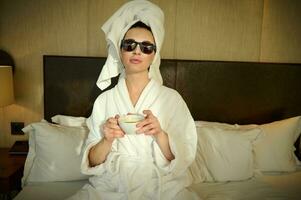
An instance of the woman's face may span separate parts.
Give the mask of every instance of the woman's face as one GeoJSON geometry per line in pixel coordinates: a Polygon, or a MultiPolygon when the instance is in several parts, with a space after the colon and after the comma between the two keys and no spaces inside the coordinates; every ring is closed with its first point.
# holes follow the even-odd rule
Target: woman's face
{"type": "MultiPolygon", "coordinates": [[[[132,51],[126,51],[121,48],[121,60],[125,68],[125,71],[127,75],[140,73],[148,73],[148,69],[151,64],[153,60],[155,55],[155,51],[154,51],[150,54],[146,54],[141,51],[140,46],[141,45],[137,45],[135,49],[132,51]]],[[[152,34],[148,29],[136,27],[129,30],[128,31],[125,36],[124,39],[125,40],[131,39],[137,42],[147,42],[153,44],[155,44],[154,38],[152,34]]]]}

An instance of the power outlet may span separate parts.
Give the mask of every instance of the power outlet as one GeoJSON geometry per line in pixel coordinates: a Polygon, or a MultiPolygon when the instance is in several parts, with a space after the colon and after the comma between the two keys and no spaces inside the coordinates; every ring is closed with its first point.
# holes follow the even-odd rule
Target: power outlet
{"type": "Polygon", "coordinates": [[[24,127],[24,122],[11,122],[11,134],[14,135],[24,135],[24,132],[22,130],[24,127]]]}

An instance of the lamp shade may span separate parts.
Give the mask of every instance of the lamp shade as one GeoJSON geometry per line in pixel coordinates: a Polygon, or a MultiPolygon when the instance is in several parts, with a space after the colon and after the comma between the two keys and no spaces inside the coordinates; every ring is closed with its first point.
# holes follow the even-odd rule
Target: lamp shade
{"type": "Polygon", "coordinates": [[[12,104],[14,101],[13,82],[12,71],[12,67],[10,66],[1,66],[0,64],[0,107],[3,107],[12,104]]]}

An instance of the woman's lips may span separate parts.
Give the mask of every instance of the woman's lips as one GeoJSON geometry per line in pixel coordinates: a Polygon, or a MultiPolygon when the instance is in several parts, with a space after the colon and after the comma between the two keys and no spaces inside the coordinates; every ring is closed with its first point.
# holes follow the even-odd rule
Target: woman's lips
{"type": "Polygon", "coordinates": [[[130,59],[130,62],[134,64],[138,64],[142,62],[142,60],[134,58],[130,59]]]}

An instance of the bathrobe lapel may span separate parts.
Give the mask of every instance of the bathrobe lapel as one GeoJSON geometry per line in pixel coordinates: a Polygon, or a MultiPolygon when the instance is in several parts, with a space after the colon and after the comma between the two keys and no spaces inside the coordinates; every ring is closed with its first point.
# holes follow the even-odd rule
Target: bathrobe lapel
{"type": "Polygon", "coordinates": [[[141,113],[142,115],[143,110],[149,109],[155,101],[159,95],[160,93],[160,88],[161,86],[152,79],[149,82],[143,90],[135,106],[132,103],[130,99],[129,93],[124,78],[123,78],[119,80],[119,81],[115,91],[114,92],[116,102],[116,107],[117,107],[120,114],[135,113],[141,113]]]}

